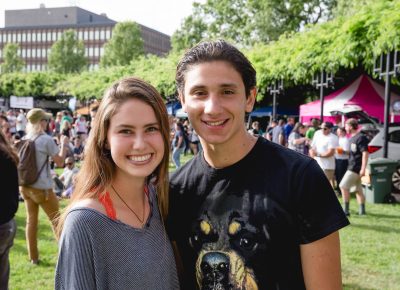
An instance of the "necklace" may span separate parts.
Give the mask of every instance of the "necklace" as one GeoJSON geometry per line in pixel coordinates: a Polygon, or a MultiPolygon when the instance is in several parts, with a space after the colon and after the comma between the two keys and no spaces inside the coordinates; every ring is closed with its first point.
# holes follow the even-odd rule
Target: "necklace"
{"type": "Polygon", "coordinates": [[[143,211],[142,218],[139,217],[136,213],[124,200],[113,186],[112,184],[111,187],[119,198],[133,214],[134,214],[141,224],[143,227],[145,216],[145,198],[147,197],[144,197],[143,202],[143,211]]]}

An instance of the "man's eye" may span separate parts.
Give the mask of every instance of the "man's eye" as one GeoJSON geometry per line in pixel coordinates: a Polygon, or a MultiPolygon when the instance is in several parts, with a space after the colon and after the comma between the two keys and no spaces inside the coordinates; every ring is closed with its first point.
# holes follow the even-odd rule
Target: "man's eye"
{"type": "Polygon", "coordinates": [[[206,95],[206,92],[204,91],[195,91],[193,94],[193,95],[200,96],[206,95]]]}
{"type": "Polygon", "coordinates": [[[234,91],[232,90],[224,90],[224,94],[228,95],[233,94],[234,94],[234,91]]]}

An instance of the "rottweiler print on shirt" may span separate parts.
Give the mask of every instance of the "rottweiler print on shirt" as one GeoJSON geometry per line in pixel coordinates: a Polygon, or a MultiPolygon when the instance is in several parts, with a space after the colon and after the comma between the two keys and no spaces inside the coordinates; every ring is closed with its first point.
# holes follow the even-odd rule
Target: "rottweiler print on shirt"
{"type": "Polygon", "coordinates": [[[300,244],[310,243],[324,237],[348,224],[338,201],[318,164],[310,158],[260,138],[249,154],[237,163],[222,169],[214,169],[207,164],[200,153],[170,177],[170,207],[167,225],[170,237],[177,245],[183,264],[182,289],[222,290],[227,289],[305,289],[300,260],[300,244]]]}

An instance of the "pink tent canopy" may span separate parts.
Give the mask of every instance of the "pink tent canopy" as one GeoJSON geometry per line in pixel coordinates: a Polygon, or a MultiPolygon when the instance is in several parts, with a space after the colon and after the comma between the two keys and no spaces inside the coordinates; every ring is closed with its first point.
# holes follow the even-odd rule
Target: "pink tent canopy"
{"type": "MultiPolygon", "coordinates": [[[[331,116],[330,112],[336,110],[343,108],[346,105],[359,105],[368,115],[378,118],[382,123],[384,119],[384,87],[367,76],[366,75],[362,75],[351,83],[337,91],[336,91],[325,97],[324,102],[324,121],[334,121],[336,118],[331,116]]],[[[309,122],[313,118],[320,118],[320,101],[318,100],[300,106],[300,122],[309,122]]],[[[391,109],[394,101],[400,101],[400,96],[393,93],[391,95],[391,109]]],[[[394,121],[400,121],[400,116],[394,116],[394,121]]]]}

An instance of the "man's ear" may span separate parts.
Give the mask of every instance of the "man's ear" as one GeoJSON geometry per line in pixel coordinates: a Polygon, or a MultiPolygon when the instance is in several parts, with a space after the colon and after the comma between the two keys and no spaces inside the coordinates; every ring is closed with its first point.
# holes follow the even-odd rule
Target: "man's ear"
{"type": "Polygon", "coordinates": [[[255,87],[253,87],[250,91],[249,95],[247,96],[246,103],[246,107],[245,111],[248,113],[252,112],[256,99],[257,93],[257,88],[255,87]]]}
{"type": "Polygon", "coordinates": [[[181,103],[183,110],[186,112],[185,100],[184,95],[182,91],[179,91],[178,94],[179,99],[181,103]]]}

